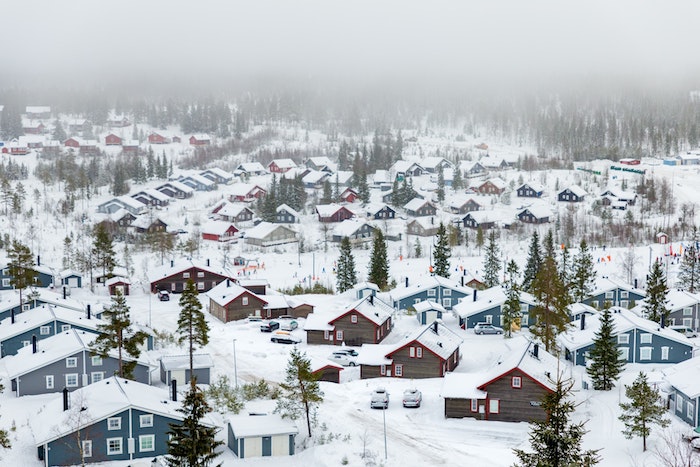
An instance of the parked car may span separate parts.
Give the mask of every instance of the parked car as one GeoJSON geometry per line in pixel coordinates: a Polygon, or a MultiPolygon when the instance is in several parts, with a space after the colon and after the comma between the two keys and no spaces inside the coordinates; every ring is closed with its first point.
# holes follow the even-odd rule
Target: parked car
{"type": "Polygon", "coordinates": [[[699,335],[691,328],[686,326],[678,325],[671,325],[673,326],[669,326],[669,328],[678,332],[685,335],[685,336],[691,338],[696,337],[699,335]]]}
{"type": "Polygon", "coordinates": [[[403,396],[403,407],[413,407],[417,408],[420,407],[422,400],[422,392],[415,388],[411,388],[413,389],[408,389],[404,391],[403,396]]]}
{"type": "Polygon", "coordinates": [[[282,315],[277,318],[280,324],[280,329],[284,330],[291,331],[298,328],[298,323],[296,319],[292,316],[286,315],[282,315]]]}
{"type": "Polygon", "coordinates": [[[289,331],[279,330],[275,330],[277,331],[273,331],[270,340],[275,343],[297,344],[301,342],[300,338],[291,334],[289,331]]]}
{"type": "Polygon", "coordinates": [[[695,428],[687,431],[682,434],[683,439],[690,441],[700,438],[700,426],[695,428]]]}
{"type": "Polygon", "coordinates": [[[484,323],[477,323],[474,328],[474,334],[503,334],[503,329],[499,327],[493,326],[492,324],[484,323]]]}
{"type": "Polygon", "coordinates": [[[353,357],[357,357],[359,355],[357,351],[353,349],[347,348],[341,348],[333,351],[333,353],[341,353],[346,354],[353,357]]]}
{"type": "Polygon", "coordinates": [[[260,325],[260,331],[263,332],[271,332],[276,330],[280,328],[280,323],[276,321],[268,321],[270,322],[265,322],[260,325]]]}
{"type": "Polygon", "coordinates": [[[157,296],[160,301],[169,301],[170,297],[169,292],[166,290],[160,290],[157,292],[157,296]]]}
{"type": "Polygon", "coordinates": [[[353,367],[357,365],[356,358],[346,353],[340,352],[334,352],[328,356],[328,359],[334,362],[343,366],[351,366],[353,367]]]}
{"type": "Polygon", "coordinates": [[[389,404],[389,394],[384,387],[377,387],[373,392],[371,397],[371,401],[370,408],[376,408],[387,409],[389,404]]]}
{"type": "Polygon", "coordinates": [[[700,438],[696,438],[690,441],[690,443],[692,448],[696,450],[700,450],[700,438]]]}

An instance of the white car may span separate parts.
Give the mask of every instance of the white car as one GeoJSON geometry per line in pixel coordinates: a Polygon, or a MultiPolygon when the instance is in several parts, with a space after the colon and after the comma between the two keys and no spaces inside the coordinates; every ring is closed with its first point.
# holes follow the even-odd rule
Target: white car
{"type": "Polygon", "coordinates": [[[328,356],[328,359],[334,362],[343,366],[349,366],[353,367],[357,365],[356,358],[351,355],[347,353],[341,352],[334,352],[328,356]]]}
{"type": "Polygon", "coordinates": [[[272,332],[270,340],[275,343],[297,344],[301,342],[301,338],[293,335],[288,331],[278,330],[272,332]]]}
{"type": "Polygon", "coordinates": [[[275,319],[280,323],[280,329],[288,331],[292,331],[298,328],[298,321],[292,316],[286,315],[282,315],[275,319]]]}
{"type": "Polygon", "coordinates": [[[389,394],[384,387],[377,387],[373,392],[371,398],[371,405],[370,403],[371,408],[376,408],[387,409],[389,404],[389,394]]]}

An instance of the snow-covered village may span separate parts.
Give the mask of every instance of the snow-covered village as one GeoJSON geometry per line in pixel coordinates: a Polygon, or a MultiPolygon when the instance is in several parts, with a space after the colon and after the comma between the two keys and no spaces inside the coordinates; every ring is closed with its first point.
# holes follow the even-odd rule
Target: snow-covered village
{"type": "MultiPolygon", "coordinates": [[[[595,15],[582,14],[571,28],[595,28],[611,50],[585,45],[560,26],[569,11],[507,2],[513,17],[493,19],[499,7],[388,1],[385,5],[274,1],[275,18],[261,5],[205,3],[212,17],[182,36],[194,17],[160,0],[141,5],[129,0],[99,26],[86,21],[109,10],[106,4],[69,0],[86,27],[68,32],[57,19],[70,16],[53,2],[41,0],[35,30],[46,59],[35,61],[25,43],[2,59],[9,65],[0,71],[0,465],[7,466],[460,466],[700,466],[700,236],[697,212],[700,192],[700,68],[683,38],[649,34],[646,21],[667,19],[669,13],[646,5],[626,30],[649,55],[625,69],[610,58],[629,45],[595,15]],[[508,52],[499,41],[478,50],[467,44],[504,24],[522,44],[508,52]],[[473,77],[469,65],[455,65],[448,51],[471,54],[500,77],[473,77]],[[242,45],[264,23],[274,32],[233,53],[238,67],[213,62],[234,44],[242,45]],[[327,70],[360,56],[382,69],[375,74],[352,71],[342,77],[327,70]],[[349,31],[360,17],[370,32],[356,43],[345,37],[320,41],[318,35],[349,31]],[[544,45],[522,23],[525,16],[547,32],[561,34],[561,43],[544,45]],[[581,60],[555,65],[549,61],[565,46],[576,47],[581,60]],[[654,69],[650,62],[661,57],[689,75],[654,69]],[[382,63],[373,45],[406,49],[382,63]],[[463,32],[459,17],[478,15],[483,23],[463,32]],[[507,74],[517,63],[525,68],[516,90],[507,74]],[[134,37],[109,37],[130,20],[134,37]],[[376,33],[397,7],[405,16],[376,33]],[[188,67],[164,57],[188,51],[188,67]],[[142,32],[166,8],[153,35],[142,32]],[[429,68],[407,72],[413,59],[429,68]],[[226,18],[237,15],[233,32],[226,18]],[[643,69],[648,79],[630,77],[643,69]]],[[[7,44],[23,29],[12,21],[0,31],[0,42],[7,44]]],[[[9,8],[10,17],[29,17],[33,6],[18,2],[9,8]]],[[[624,11],[605,11],[621,22],[624,11]]]]}

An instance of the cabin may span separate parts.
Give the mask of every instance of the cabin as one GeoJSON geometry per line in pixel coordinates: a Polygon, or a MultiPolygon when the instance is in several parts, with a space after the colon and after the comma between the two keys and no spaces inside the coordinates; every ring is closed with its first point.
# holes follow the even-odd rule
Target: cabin
{"type": "Polygon", "coordinates": [[[298,430],[294,421],[282,418],[279,414],[251,414],[249,415],[239,415],[231,416],[227,422],[227,445],[239,459],[259,457],[280,457],[294,455],[295,451],[295,440],[298,430]]]}
{"type": "MultiPolygon", "coordinates": [[[[16,355],[6,358],[5,362],[12,391],[18,397],[59,392],[65,387],[70,391],[107,379],[119,371],[119,357],[117,351],[112,351],[105,357],[91,354],[91,348],[99,335],[95,333],[70,329],[42,340],[34,339],[31,345],[19,349],[16,355]]],[[[123,361],[134,363],[133,380],[145,384],[151,384],[151,366],[143,361],[135,361],[124,355],[123,361]]]]}
{"type": "Polygon", "coordinates": [[[304,327],[307,337],[307,344],[322,344],[359,346],[363,344],[378,344],[388,335],[392,328],[392,317],[395,310],[389,305],[373,295],[368,295],[352,304],[334,315],[321,315],[314,313],[308,315],[304,327]]]}
{"type": "Polygon", "coordinates": [[[477,161],[470,163],[465,163],[463,169],[466,177],[471,178],[480,176],[488,172],[487,168],[484,165],[477,161]]]}
{"type": "Polygon", "coordinates": [[[336,225],[332,232],[331,241],[335,243],[340,243],[344,237],[348,237],[351,243],[356,244],[371,241],[376,228],[364,221],[356,219],[348,219],[336,225]]]}
{"type": "Polygon", "coordinates": [[[132,198],[142,203],[147,206],[150,206],[158,208],[164,207],[169,205],[171,197],[165,194],[158,190],[154,189],[144,189],[134,194],[131,195],[132,198]]]}
{"type": "Polygon", "coordinates": [[[448,169],[454,169],[454,164],[446,159],[438,156],[424,158],[420,163],[420,165],[426,173],[437,174],[441,167],[443,170],[448,169]]]}
{"type": "MultiPolygon", "coordinates": [[[[478,290],[474,289],[471,297],[465,299],[453,307],[452,311],[462,329],[471,329],[478,323],[483,322],[497,326],[503,326],[502,309],[507,299],[505,290],[499,285],[482,290],[478,290]]],[[[517,323],[516,329],[520,327],[520,323],[517,323]]]]}
{"type": "Polygon", "coordinates": [[[138,217],[131,223],[130,228],[135,234],[142,235],[161,233],[167,232],[167,224],[163,220],[156,216],[144,215],[138,217]]]}
{"type": "Polygon", "coordinates": [[[188,186],[196,191],[212,191],[217,189],[217,185],[215,182],[208,178],[198,174],[192,174],[185,176],[181,176],[178,181],[188,186]]]}
{"type": "MultiPolygon", "coordinates": [[[[302,177],[302,182],[305,188],[310,189],[322,189],[326,181],[330,179],[331,173],[324,171],[319,171],[311,169],[306,169],[302,177]]],[[[295,170],[287,172],[287,175],[296,174],[295,170]]]]}
{"type": "Polygon", "coordinates": [[[415,197],[417,198],[414,198],[403,206],[407,214],[414,217],[431,216],[435,216],[437,212],[437,207],[431,202],[427,200],[415,197]]]}
{"type": "Polygon", "coordinates": [[[430,300],[426,300],[413,305],[418,322],[422,325],[428,324],[436,320],[442,320],[443,316],[447,311],[439,304],[430,300]]]}
{"type": "Polygon", "coordinates": [[[476,201],[474,198],[464,194],[460,194],[453,197],[448,204],[448,208],[452,214],[461,214],[463,215],[469,212],[484,210],[484,206],[476,201]]]}
{"type": "Polygon", "coordinates": [[[264,166],[258,162],[245,162],[238,165],[234,171],[234,175],[254,176],[263,175],[268,173],[264,166]]]}
{"type": "MultiPolygon", "coordinates": [[[[13,138],[10,142],[8,146],[10,155],[25,155],[29,154],[30,150],[28,144],[24,138],[21,139],[13,138]]],[[[5,152],[4,149],[3,147],[3,152],[5,152]]]]}
{"type": "Polygon", "coordinates": [[[516,192],[516,196],[518,197],[537,198],[541,198],[544,193],[544,187],[542,184],[534,182],[529,182],[523,184],[517,188],[516,192]]]}
{"type": "Polygon", "coordinates": [[[108,287],[109,295],[112,296],[119,294],[126,296],[130,295],[130,288],[131,282],[127,278],[119,276],[115,276],[105,281],[105,286],[108,287]]]}
{"type": "Polygon", "coordinates": [[[190,372],[190,354],[184,354],[182,355],[164,355],[159,359],[160,377],[160,381],[165,384],[172,385],[175,380],[177,386],[182,386],[190,383],[192,376],[196,379],[197,384],[210,384],[211,379],[210,374],[214,365],[210,354],[193,354],[193,373],[190,372]]]}
{"type": "Polygon", "coordinates": [[[415,284],[409,284],[409,278],[405,277],[405,287],[398,287],[390,291],[390,295],[393,307],[398,310],[406,310],[418,303],[427,300],[431,300],[441,305],[447,310],[452,310],[453,306],[472,294],[472,290],[450,280],[439,276],[422,276],[417,280],[415,284]]]}
{"type": "Polygon", "coordinates": [[[282,295],[265,295],[266,304],[264,305],[263,316],[269,319],[279,318],[281,316],[292,316],[296,318],[305,318],[314,311],[314,306],[305,302],[298,300],[293,297],[282,295]]]}
{"type": "Polygon", "coordinates": [[[393,179],[401,182],[407,178],[417,177],[422,175],[426,171],[420,164],[411,161],[399,160],[394,163],[389,170],[390,174],[393,174],[393,179]]]}
{"type": "MultiPolygon", "coordinates": [[[[670,289],[666,297],[667,299],[666,308],[669,312],[667,322],[668,326],[677,325],[681,325],[692,329],[696,331],[700,330],[700,294],[687,292],[683,290],[670,289]]],[[[642,308],[645,301],[642,301],[642,308]]]]}
{"type": "Polygon", "coordinates": [[[361,379],[384,377],[415,379],[443,377],[446,373],[453,371],[459,364],[461,358],[459,348],[463,340],[454,332],[437,320],[422,327],[395,344],[390,345],[382,344],[375,345],[369,344],[363,345],[359,353],[357,361],[360,365],[360,375],[361,379]]]}
{"type": "MultiPolygon", "coordinates": [[[[610,307],[611,315],[614,325],[614,337],[621,359],[629,363],[653,364],[658,363],[678,363],[692,358],[695,346],[687,337],[671,329],[661,326],[657,323],[640,317],[631,311],[620,307],[610,307]]],[[[594,343],[595,334],[600,327],[601,313],[589,316],[585,315],[573,323],[572,329],[558,336],[558,342],[565,351],[565,358],[577,365],[586,366],[588,354],[594,343]]]]}
{"type": "Polygon", "coordinates": [[[694,428],[700,425],[700,358],[696,357],[666,368],[662,370],[664,380],[671,388],[667,406],[674,415],[689,425],[694,428]]]}
{"type": "Polygon", "coordinates": [[[341,192],[340,197],[341,202],[352,203],[353,203],[359,199],[359,194],[355,189],[348,187],[341,192]]]}
{"type": "Polygon", "coordinates": [[[297,168],[297,165],[292,159],[286,158],[284,159],[276,159],[272,161],[268,164],[267,168],[270,173],[285,173],[293,169],[297,168]]]}
{"type": "Polygon", "coordinates": [[[646,295],[644,291],[620,281],[606,277],[600,277],[595,280],[594,289],[590,297],[584,298],[583,303],[598,309],[602,309],[606,306],[618,306],[624,308],[631,308],[642,300],[646,295]]]}
{"type": "MultiPolygon", "coordinates": [[[[34,435],[39,460],[46,466],[75,465],[84,462],[95,463],[121,461],[129,461],[133,464],[135,459],[145,459],[149,464],[151,459],[168,454],[167,442],[171,424],[182,423],[183,415],[179,410],[182,406],[174,396],[169,399],[167,390],[113,376],[72,392],[66,392],[43,405],[34,416],[29,417],[31,430],[34,435]]],[[[205,426],[214,427],[213,421],[206,415],[202,422],[205,426]]]]}
{"type": "Polygon", "coordinates": [[[217,167],[213,167],[202,171],[198,174],[210,179],[214,182],[219,185],[229,184],[233,182],[234,178],[234,175],[224,170],[217,167]]]}
{"type": "Polygon", "coordinates": [[[202,239],[205,240],[220,242],[228,242],[234,240],[239,230],[235,225],[227,221],[222,221],[212,220],[202,225],[200,228],[202,239]]]}
{"type": "MultiPolygon", "coordinates": [[[[22,297],[23,302],[20,306],[19,291],[15,290],[8,290],[0,293],[0,321],[11,317],[13,313],[17,319],[20,319],[19,314],[44,305],[66,308],[81,313],[86,313],[87,307],[95,308],[93,305],[87,305],[80,301],[72,299],[62,292],[57,293],[45,288],[36,288],[34,292],[30,296],[25,292],[22,297]]],[[[94,313],[98,313],[98,309],[94,309],[94,313]]]]}
{"type": "Polygon", "coordinates": [[[168,144],[172,142],[172,138],[168,136],[166,136],[160,133],[159,133],[154,132],[149,134],[147,139],[149,144],[168,144]]]}
{"type": "Polygon", "coordinates": [[[579,186],[573,185],[559,192],[557,196],[558,201],[563,202],[582,202],[587,194],[585,190],[579,186]]]}
{"type": "Polygon", "coordinates": [[[419,217],[412,220],[407,224],[406,228],[406,232],[408,235],[412,235],[424,237],[432,237],[436,235],[440,225],[435,224],[435,220],[434,217],[419,217]]]}
{"type": "Polygon", "coordinates": [[[70,288],[82,288],[82,274],[72,270],[68,269],[60,272],[58,276],[60,286],[66,286],[70,288]]]}
{"type": "Polygon", "coordinates": [[[99,205],[97,209],[98,213],[112,214],[122,209],[124,209],[134,216],[145,214],[148,210],[148,206],[145,204],[127,195],[123,195],[109,200],[99,205]]]}
{"type": "Polygon", "coordinates": [[[288,226],[280,224],[267,222],[261,222],[254,227],[247,230],[244,239],[244,244],[260,248],[264,248],[291,243],[298,242],[297,232],[288,226]]]}
{"type": "Polygon", "coordinates": [[[318,220],[323,223],[340,222],[352,218],[355,214],[351,210],[344,206],[337,204],[330,204],[326,205],[316,205],[315,209],[318,216],[318,220]]]}
{"type": "Polygon", "coordinates": [[[340,382],[340,372],[343,371],[344,367],[332,361],[323,359],[311,358],[311,372],[317,379],[317,381],[324,381],[339,384],[340,382]]]}
{"type": "Polygon", "coordinates": [[[228,198],[230,202],[251,202],[263,197],[267,194],[266,190],[255,184],[241,183],[233,184],[229,189],[228,198]]]}
{"type": "Polygon", "coordinates": [[[40,121],[36,120],[32,120],[22,119],[22,130],[25,135],[38,135],[43,134],[46,128],[44,124],[40,121]]]}
{"type": "Polygon", "coordinates": [[[194,190],[193,188],[183,183],[176,181],[168,181],[156,187],[156,189],[167,196],[171,198],[180,199],[184,199],[192,197],[194,190]]]}
{"type": "Polygon", "coordinates": [[[237,284],[231,280],[226,280],[210,290],[207,294],[209,298],[209,313],[224,323],[244,319],[250,316],[261,317],[259,318],[267,317],[262,313],[268,301],[257,294],[237,284]]]}
{"type": "Polygon", "coordinates": [[[172,261],[168,264],[158,267],[152,269],[147,272],[147,276],[150,283],[151,293],[155,293],[159,290],[166,290],[173,293],[181,293],[190,279],[194,282],[199,293],[208,291],[227,279],[233,279],[232,273],[225,269],[211,266],[209,259],[205,262],[194,260],[182,260],[178,261],[172,261]]]}
{"type": "Polygon", "coordinates": [[[25,114],[27,118],[34,119],[46,119],[51,118],[51,106],[25,106],[25,114]]]}
{"type": "Polygon", "coordinates": [[[255,215],[254,211],[245,204],[241,203],[233,203],[226,201],[222,201],[211,213],[216,214],[224,221],[234,223],[243,224],[252,222],[255,215]]]}
{"type": "Polygon", "coordinates": [[[105,145],[108,146],[121,146],[122,144],[122,138],[118,136],[113,133],[109,133],[105,138],[105,145]]]}
{"type": "Polygon", "coordinates": [[[486,230],[489,229],[496,228],[499,217],[496,211],[474,211],[466,214],[462,219],[462,223],[465,228],[486,230]]]}
{"type": "Polygon", "coordinates": [[[275,222],[285,224],[293,224],[301,222],[301,215],[295,210],[286,204],[282,204],[276,208],[276,215],[275,222]]]}
{"type": "Polygon", "coordinates": [[[384,204],[369,204],[362,208],[364,213],[367,218],[375,220],[388,220],[396,218],[396,211],[388,205],[384,204]]]}
{"type": "Polygon", "coordinates": [[[507,187],[506,182],[499,178],[493,178],[485,181],[481,184],[477,186],[477,190],[480,194],[487,195],[500,195],[504,193],[507,187]]]}
{"type": "Polygon", "coordinates": [[[130,121],[127,116],[122,115],[117,116],[112,116],[108,117],[107,121],[107,125],[112,128],[122,128],[131,125],[130,121]]]}
{"type": "Polygon", "coordinates": [[[517,213],[517,217],[520,222],[530,224],[542,224],[550,222],[551,211],[545,207],[534,206],[532,207],[526,208],[517,213]]]}
{"type": "Polygon", "coordinates": [[[211,144],[211,139],[209,135],[205,134],[196,134],[189,137],[189,144],[193,146],[206,146],[211,144]]]}

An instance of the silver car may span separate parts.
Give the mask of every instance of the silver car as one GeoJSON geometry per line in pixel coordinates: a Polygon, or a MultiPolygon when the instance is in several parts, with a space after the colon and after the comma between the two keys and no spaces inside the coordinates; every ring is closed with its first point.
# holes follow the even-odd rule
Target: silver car
{"type": "Polygon", "coordinates": [[[384,387],[379,387],[374,390],[371,397],[371,401],[370,408],[376,408],[387,409],[389,404],[389,394],[384,387]]]}
{"type": "Polygon", "coordinates": [[[422,393],[418,389],[414,388],[412,389],[408,389],[404,391],[403,396],[403,407],[412,407],[416,408],[420,407],[422,400],[422,393]]]}
{"type": "Polygon", "coordinates": [[[334,352],[328,356],[328,359],[334,362],[343,366],[349,366],[353,367],[357,365],[356,358],[346,353],[338,352],[334,352]]]}
{"type": "Polygon", "coordinates": [[[493,326],[492,324],[484,323],[477,323],[474,328],[474,333],[482,335],[485,334],[503,334],[503,329],[499,327],[493,326]]]}

